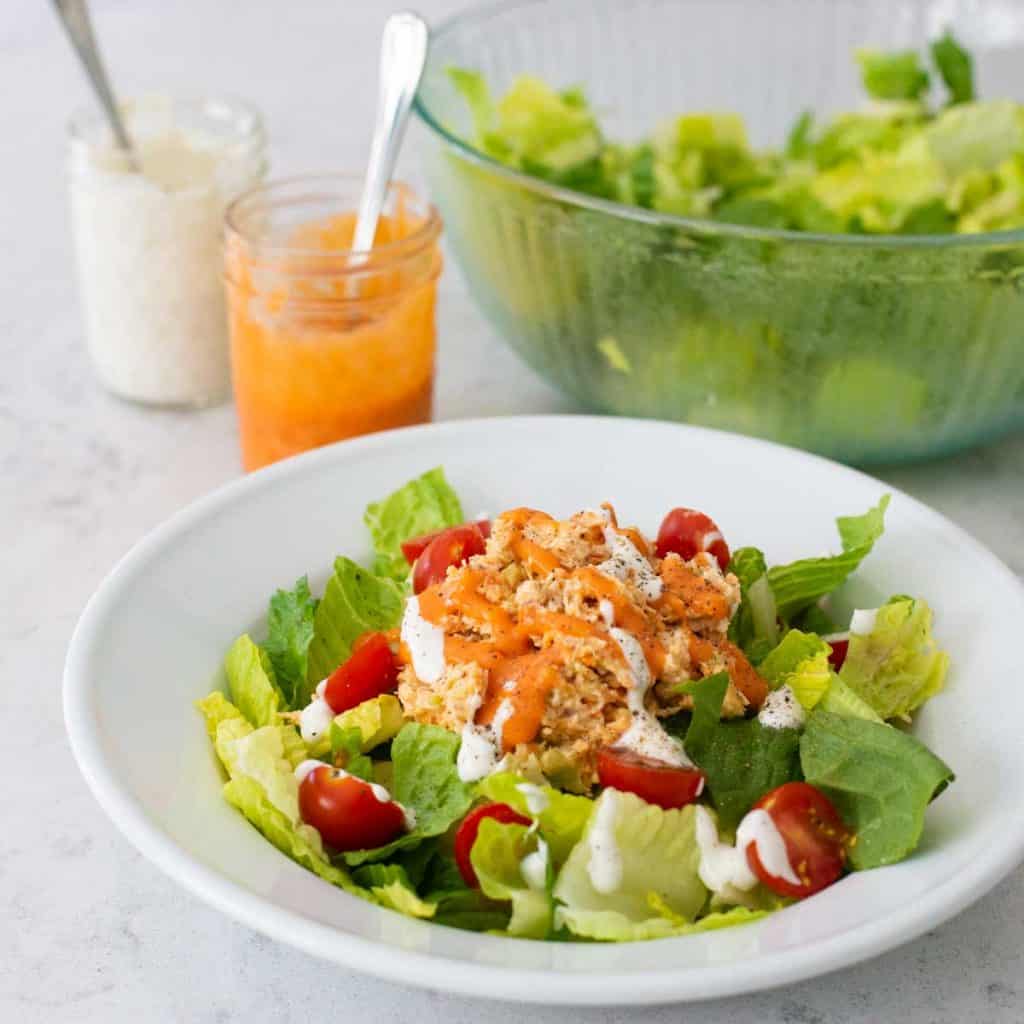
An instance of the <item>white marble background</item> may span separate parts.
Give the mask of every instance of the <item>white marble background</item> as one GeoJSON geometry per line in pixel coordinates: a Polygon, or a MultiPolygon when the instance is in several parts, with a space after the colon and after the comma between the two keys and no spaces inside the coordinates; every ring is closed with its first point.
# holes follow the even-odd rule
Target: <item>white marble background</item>
{"type": "MultiPolygon", "coordinates": [[[[60,679],[66,644],[81,607],[106,570],[143,534],[188,501],[239,473],[231,407],[191,415],[146,411],[110,399],[94,383],[85,356],[66,231],[63,128],[70,110],[87,98],[83,80],[48,7],[37,0],[5,0],[0,24],[0,543],[0,1020],[15,1022],[309,1022],[314,1020],[492,1022],[588,1020],[824,1024],[828,1022],[1020,1022],[1024,1014],[1024,871],[1019,870],[974,907],[933,933],[872,963],[778,992],[691,1007],[579,1012],[493,1005],[407,989],[340,970],[259,936],[199,904],[139,857],[102,814],[73,767],[60,716],[60,679]]],[[[366,0],[180,0],[103,0],[95,3],[95,22],[122,92],[156,88],[234,92],[253,100],[266,113],[276,174],[341,165],[358,166],[368,133],[377,31],[389,4],[366,0]]],[[[503,350],[468,301],[456,272],[449,268],[442,285],[440,413],[443,418],[572,408],[503,350]]],[[[951,461],[881,474],[950,515],[994,548],[1016,571],[1024,573],[1024,439],[1019,437],[951,461]]],[[[464,5],[453,0],[420,0],[419,7],[432,19],[464,5]]]]}

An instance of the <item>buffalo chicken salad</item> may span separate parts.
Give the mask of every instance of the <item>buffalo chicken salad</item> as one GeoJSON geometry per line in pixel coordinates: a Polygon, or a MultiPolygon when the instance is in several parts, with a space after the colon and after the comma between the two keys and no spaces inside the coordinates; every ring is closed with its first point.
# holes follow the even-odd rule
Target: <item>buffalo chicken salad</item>
{"type": "Polygon", "coordinates": [[[433,469],[367,508],[365,519],[376,551],[370,567],[340,556],[319,599],[304,578],[271,596],[264,642],[241,635],[225,658],[226,687],[197,702],[225,775],[224,797],[281,851],[329,883],[393,911],[454,927],[540,940],[619,941],[651,939],[746,923],[820,891],[848,873],[899,862],[919,844],[927,805],[954,779],[950,768],[911,734],[912,715],[944,685],[948,659],[932,637],[932,612],[923,598],[899,595],[836,623],[828,600],[868,555],[883,531],[888,497],[867,512],[838,519],[840,552],[771,567],[755,546],[733,550],[711,517],[688,507],[669,509],[654,538],[620,521],[611,503],[562,518],[524,506],[470,522],[440,469],[433,469]]]}

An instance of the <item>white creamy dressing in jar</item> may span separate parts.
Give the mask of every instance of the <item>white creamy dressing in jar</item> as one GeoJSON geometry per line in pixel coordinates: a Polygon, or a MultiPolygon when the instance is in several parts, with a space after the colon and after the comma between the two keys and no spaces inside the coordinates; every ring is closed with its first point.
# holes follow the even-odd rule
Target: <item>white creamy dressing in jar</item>
{"type": "Polygon", "coordinates": [[[622,859],[615,836],[619,794],[616,789],[605,789],[600,796],[587,839],[590,854],[587,869],[591,884],[597,892],[607,894],[615,891],[621,885],[623,872],[622,859]]]}
{"type": "Polygon", "coordinates": [[[407,646],[415,675],[425,683],[437,684],[443,676],[446,668],[444,643],[445,635],[441,627],[423,618],[420,612],[418,596],[411,596],[406,602],[400,631],[401,641],[407,646]]]}
{"type": "Polygon", "coordinates": [[[129,399],[155,404],[206,405],[226,398],[230,385],[227,320],[222,277],[222,233],[225,208],[231,198],[262,180],[265,168],[263,134],[257,116],[240,105],[214,100],[192,103],[156,96],[125,104],[124,114],[142,170],[135,173],[97,120],[75,119],[71,152],[71,214],[87,340],[99,377],[110,390],[129,399]]]}

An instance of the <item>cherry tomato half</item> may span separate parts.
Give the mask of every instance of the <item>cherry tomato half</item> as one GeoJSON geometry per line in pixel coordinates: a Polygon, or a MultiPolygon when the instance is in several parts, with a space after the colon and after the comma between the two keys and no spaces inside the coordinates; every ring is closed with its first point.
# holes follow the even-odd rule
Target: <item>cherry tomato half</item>
{"type": "Polygon", "coordinates": [[[369,849],[384,845],[394,839],[406,829],[403,807],[391,800],[380,800],[369,783],[325,765],[314,769],[306,775],[299,787],[299,806],[302,820],[317,829],[326,844],[338,851],[369,849]]]}
{"type": "Polygon", "coordinates": [[[674,508],[666,515],[659,529],[656,544],[656,555],[663,559],[669,552],[675,552],[685,560],[691,559],[699,552],[707,552],[714,556],[723,572],[727,569],[731,557],[729,547],[715,522],[702,512],[686,508],[674,508]]]}
{"type": "Polygon", "coordinates": [[[413,591],[418,594],[433,584],[443,581],[449,567],[461,565],[472,556],[483,554],[486,546],[484,536],[475,524],[448,528],[432,540],[415,562],[413,573],[413,591]]]}
{"type": "Polygon", "coordinates": [[[849,634],[837,634],[833,636],[828,636],[824,638],[830,647],[830,651],[828,657],[828,661],[837,672],[842,668],[847,656],[849,644],[849,634]]]}
{"type": "Polygon", "coordinates": [[[598,777],[602,786],[633,793],[648,802],[664,809],[680,808],[695,801],[703,790],[704,776],[698,769],[681,768],[665,763],[644,758],[627,751],[605,748],[598,753],[598,777]]]}
{"type": "Polygon", "coordinates": [[[381,694],[394,691],[397,687],[399,663],[385,635],[381,633],[368,633],[357,639],[350,657],[330,675],[324,691],[324,699],[336,715],[381,694]]]}
{"type": "Polygon", "coordinates": [[[482,821],[486,818],[492,818],[503,824],[520,824],[528,827],[532,824],[531,819],[521,814],[509,805],[502,803],[489,803],[474,808],[465,817],[460,824],[455,837],[454,846],[454,854],[459,871],[467,885],[473,888],[479,888],[479,881],[473,868],[470,855],[482,821]]]}
{"type": "MultiPolygon", "coordinates": [[[[400,546],[403,554],[409,564],[413,565],[429,544],[449,528],[445,528],[415,537],[402,542],[400,546]]],[[[468,526],[476,526],[486,541],[490,535],[491,529],[491,523],[489,519],[481,519],[472,523],[462,524],[468,526]]]]}
{"type": "Polygon", "coordinates": [[[768,813],[782,837],[790,864],[802,884],[797,885],[768,873],[762,864],[755,843],[749,843],[746,849],[747,859],[751,869],[766,886],[782,896],[802,898],[818,892],[837,880],[843,871],[851,835],[831,802],[818,788],[804,782],[791,782],[774,789],[761,798],[753,807],[768,813]]]}

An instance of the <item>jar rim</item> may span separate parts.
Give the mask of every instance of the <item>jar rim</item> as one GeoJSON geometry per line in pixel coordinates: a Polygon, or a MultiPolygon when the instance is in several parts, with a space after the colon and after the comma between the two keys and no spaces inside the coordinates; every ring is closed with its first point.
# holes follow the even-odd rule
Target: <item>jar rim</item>
{"type": "Polygon", "coordinates": [[[267,208],[302,201],[344,199],[346,194],[357,196],[362,185],[362,175],[352,172],[317,172],[292,176],[257,185],[240,194],[228,205],[225,215],[226,242],[236,241],[276,264],[289,257],[304,257],[316,262],[333,274],[361,274],[414,257],[436,242],[442,227],[441,216],[435,205],[406,182],[394,179],[389,183],[388,194],[414,200],[422,206],[423,222],[412,232],[393,241],[360,250],[349,248],[325,250],[321,248],[258,238],[247,229],[242,219],[262,204],[267,208]],[[309,190],[293,196],[291,191],[302,188],[309,190]],[[356,263],[353,257],[364,257],[356,263]]]}

